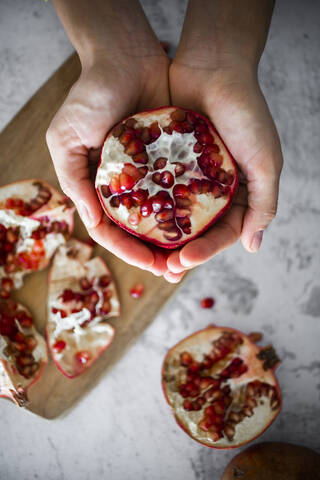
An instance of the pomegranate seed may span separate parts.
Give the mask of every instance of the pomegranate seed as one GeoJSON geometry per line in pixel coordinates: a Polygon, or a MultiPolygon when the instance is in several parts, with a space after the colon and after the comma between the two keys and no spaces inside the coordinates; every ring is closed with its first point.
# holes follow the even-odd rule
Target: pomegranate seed
{"type": "Polygon", "coordinates": [[[80,364],[84,365],[87,364],[91,356],[89,352],[87,351],[80,351],[75,354],[76,361],[77,360],[80,364]]]}
{"type": "Polygon", "coordinates": [[[70,289],[65,289],[61,295],[58,297],[61,298],[63,303],[65,303],[74,300],[75,296],[74,292],[70,289]]]}
{"type": "Polygon", "coordinates": [[[190,364],[188,368],[188,371],[193,373],[197,373],[200,369],[200,364],[198,362],[194,362],[190,364]]]}
{"type": "Polygon", "coordinates": [[[113,136],[117,138],[122,134],[124,130],[124,126],[121,124],[119,124],[115,126],[112,131],[113,136]]]}
{"type": "Polygon", "coordinates": [[[213,379],[210,377],[201,377],[200,382],[200,389],[202,390],[207,388],[213,384],[213,379]]]}
{"type": "Polygon", "coordinates": [[[169,209],[171,210],[163,210],[163,211],[156,214],[155,216],[155,220],[158,222],[165,222],[174,218],[174,215],[173,210],[169,209]]]}
{"type": "MultiPolygon", "coordinates": [[[[175,227],[165,233],[164,236],[167,240],[171,241],[175,241],[180,239],[182,235],[180,230],[176,227],[175,227]]],[[[164,223],[160,224],[158,225],[164,225],[162,224],[164,223]]]]}
{"type": "Polygon", "coordinates": [[[120,196],[120,203],[128,209],[130,209],[133,205],[133,203],[132,198],[130,193],[125,193],[120,196]]]}
{"type": "Polygon", "coordinates": [[[185,217],[183,218],[177,218],[177,223],[182,230],[185,234],[190,234],[191,232],[191,222],[189,217],[185,217]]]}
{"type": "Polygon", "coordinates": [[[173,112],[172,112],[170,116],[173,121],[177,122],[181,122],[185,120],[186,116],[186,112],[182,110],[178,109],[173,112]]]}
{"type": "Polygon", "coordinates": [[[180,364],[183,366],[188,366],[193,362],[193,358],[189,352],[182,352],[180,355],[180,364]]]}
{"type": "Polygon", "coordinates": [[[170,125],[172,129],[173,130],[177,132],[177,133],[181,133],[183,134],[184,132],[184,128],[182,124],[178,122],[172,122],[170,125]]]}
{"type": "Polygon", "coordinates": [[[263,334],[260,332],[251,332],[248,336],[250,340],[254,343],[257,343],[261,341],[263,337],[263,334]]]}
{"type": "Polygon", "coordinates": [[[195,115],[191,112],[187,112],[187,120],[190,124],[194,125],[196,123],[196,119],[195,115]]]}
{"type": "Polygon", "coordinates": [[[167,126],[163,127],[163,130],[166,134],[171,135],[172,135],[172,130],[171,126],[167,126]]]}
{"type": "Polygon", "coordinates": [[[202,192],[202,188],[201,181],[197,179],[192,179],[189,185],[189,189],[191,193],[196,194],[201,194],[202,192]]]}
{"type": "Polygon", "coordinates": [[[152,176],[152,181],[157,184],[160,184],[161,180],[161,176],[160,172],[155,172],[152,176]]]}
{"type": "Polygon", "coordinates": [[[129,223],[134,226],[138,225],[141,221],[141,215],[138,213],[133,213],[129,215],[128,220],[129,223]]]}
{"type": "Polygon", "coordinates": [[[150,199],[149,199],[143,203],[140,208],[140,212],[143,217],[149,217],[153,210],[152,203],[150,199]]]}
{"type": "Polygon", "coordinates": [[[198,424],[198,426],[201,430],[208,431],[209,429],[213,424],[213,419],[209,418],[203,418],[198,424]]]}
{"type": "Polygon", "coordinates": [[[174,178],[170,171],[166,171],[168,170],[161,172],[160,178],[160,182],[163,188],[171,188],[174,183],[174,178]]]}
{"type": "Polygon", "coordinates": [[[148,171],[148,168],[146,167],[139,167],[138,169],[139,175],[139,179],[143,178],[147,175],[148,171]]]}
{"type": "Polygon", "coordinates": [[[173,196],[176,197],[181,197],[186,198],[184,197],[189,197],[190,193],[190,192],[187,186],[183,184],[176,184],[173,189],[173,196]]]}
{"type": "Polygon", "coordinates": [[[182,164],[178,162],[176,162],[175,165],[175,176],[177,177],[183,175],[185,171],[185,166],[182,164]]]}
{"type": "Polygon", "coordinates": [[[146,144],[149,144],[151,139],[151,136],[148,128],[146,127],[145,126],[142,130],[140,137],[142,141],[146,144]]]}
{"type": "Polygon", "coordinates": [[[112,194],[116,193],[120,193],[121,191],[120,184],[119,175],[114,175],[111,179],[109,186],[109,188],[112,194]]]}
{"type": "Polygon", "coordinates": [[[154,170],[164,169],[167,163],[167,159],[164,157],[159,157],[154,163],[153,168],[154,166],[154,170]]]}
{"type": "Polygon", "coordinates": [[[113,196],[110,200],[110,206],[114,208],[118,208],[120,205],[120,197],[118,196],[113,196]]]}
{"type": "Polygon", "coordinates": [[[185,121],[186,122],[182,122],[182,124],[181,124],[184,131],[184,133],[189,133],[193,132],[194,128],[189,122],[185,121]]]}
{"type": "Polygon", "coordinates": [[[37,340],[32,336],[28,336],[24,338],[26,339],[25,340],[26,348],[30,351],[34,350],[37,344],[37,340]]]}
{"type": "Polygon", "coordinates": [[[153,141],[154,141],[161,135],[161,131],[159,127],[158,122],[155,122],[150,125],[149,130],[152,140],[153,141]]]}
{"type": "Polygon", "coordinates": [[[196,124],[195,125],[195,132],[198,136],[198,134],[208,133],[208,128],[206,124],[199,119],[198,119],[196,124]]]}
{"type": "Polygon", "coordinates": [[[143,202],[147,199],[148,195],[148,190],[139,189],[135,191],[132,191],[131,193],[131,197],[135,205],[135,206],[139,206],[143,204],[143,202]]]}
{"type": "Polygon", "coordinates": [[[192,411],[193,409],[193,403],[189,400],[186,399],[183,403],[183,408],[188,411],[192,411]]]}
{"type": "Polygon", "coordinates": [[[135,182],[133,178],[129,175],[123,172],[120,175],[119,182],[120,180],[120,190],[123,191],[127,190],[131,190],[134,185],[135,182]]]}
{"type": "Polygon", "coordinates": [[[122,145],[126,146],[129,142],[135,138],[135,132],[133,129],[129,128],[126,130],[120,135],[119,140],[122,145]]]}
{"type": "Polygon", "coordinates": [[[143,294],[144,290],[144,285],[141,283],[137,283],[137,284],[133,286],[130,290],[130,295],[134,298],[138,299],[143,294]]]}
{"type": "Polygon", "coordinates": [[[211,297],[207,297],[201,300],[201,307],[205,309],[208,309],[213,307],[215,302],[214,303],[214,299],[211,297]]]}
{"type": "Polygon", "coordinates": [[[201,145],[209,145],[213,144],[214,139],[212,135],[209,133],[200,133],[195,135],[198,141],[201,145]]]}
{"type": "Polygon", "coordinates": [[[91,288],[92,284],[88,279],[89,278],[83,277],[79,280],[79,283],[82,290],[87,290],[91,288]]]}
{"type": "Polygon", "coordinates": [[[99,282],[99,286],[103,288],[107,287],[110,283],[111,280],[109,275],[104,275],[100,277],[99,282]]]}
{"type": "Polygon", "coordinates": [[[158,228],[167,232],[172,231],[174,231],[176,227],[175,222],[172,220],[166,222],[162,222],[158,224],[158,228]]]}
{"type": "Polygon", "coordinates": [[[137,123],[137,120],[133,118],[128,118],[130,119],[126,120],[125,124],[127,128],[134,128],[137,123]]]}
{"type": "Polygon", "coordinates": [[[133,156],[133,160],[135,163],[146,164],[148,163],[148,156],[146,152],[141,152],[143,153],[139,153],[133,156]]]}
{"type": "Polygon", "coordinates": [[[11,278],[5,277],[4,277],[1,282],[1,285],[2,289],[8,292],[10,292],[12,290],[13,286],[13,282],[11,278]]]}
{"type": "Polygon", "coordinates": [[[143,150],[145,149],[143,141],[140,139],[135,139],[131,141],[130,142],[125,149],[125,153],[129,155],[136,155],[145,151],[143,150]]]}
{"type": "Polygon", "coordinates": [[[203,149],[203,145],[202,145],[198,142],[196,143],[195,144],[193,148],[193,151],[196,153],[201,153],[203,149]]]}
{"type": "Polygon", "coordinates": [[[164,198],[158,194],[159,195],[156,195],[150,199],[152,204],[153,212],[157,213],[163,210],[165,202],[164,198]]]}

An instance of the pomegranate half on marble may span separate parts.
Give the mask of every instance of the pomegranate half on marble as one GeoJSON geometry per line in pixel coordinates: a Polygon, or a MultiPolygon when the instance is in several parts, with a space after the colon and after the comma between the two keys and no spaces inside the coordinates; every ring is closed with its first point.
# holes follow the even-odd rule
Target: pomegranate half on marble
{"type": "Polygon", "coordinates": [[[238,177],[236,164],[216,130],[207,118],[195,112],[177,107],[164,107],[157,109],[138,113],[120,122],[109,132],[103,145],[100,162],[96,177],[96,189],[105,212],[118,225],[132,234],[159,246],[167,248],[175,248],[197,237],[222,216],[228,209],[238,184],[238,177]]]}
{"type": "Polygon", "coordinates": [[[165,358],[162,373],[162,384],[166,399],[171,407],[177,422],[187,434],[197,441],[209,447],[222,449],[239,447],[251,441],[262,433],[275,419],[279,413],[281,405],[281,394],[274,372],[279,360],[272,346],[263,348],[258,346],[246,335],[234,329],[212,325],[184,339],[170,350],[165,358]]]}
{"type": "Polygon", "coordinates": [[[22,279],[25,274],[45,268],[59,245],[63,244],[72,232],[74,208],[68,199],[43,180],[30,179],[0,187],[0,298],[8,298],[12,289],[22,287],[22,279]]]}
{"type": "Polygon", "coordinates": [[[11,299],[6,300],[0,300],[0,396],[7,397],[20,406],[24,406],[27,402],[27,389],[38,380],[47,361],[47,350],[45,340],[35,329],[32,318],[29,311],[22,305],[17,303],[11,299]]]}
{"type": "Polygon", "coordinates": [[[112,342],[116,330],[107,320],[112,317],[119,316],[120,310],[120,305],[115,285],[110,272],[103,260],[99,257],[90,258],[93,248],[87,244],[71,238],[67,244],[60,247],[54,258],[49,277],[47,337],[50,351],[57,366],[65,376],[72,378],[81,374],[91,365],[112,342]]]}

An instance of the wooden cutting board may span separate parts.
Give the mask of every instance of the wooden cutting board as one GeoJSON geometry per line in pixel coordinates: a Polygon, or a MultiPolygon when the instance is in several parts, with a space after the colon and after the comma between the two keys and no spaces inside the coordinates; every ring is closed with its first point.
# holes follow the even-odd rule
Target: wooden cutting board
{"type": "MultiPolygon", "coordinates": [[[[110,321],[116,328],[116,337],[110,348],[80,377],[71,380],[64,377],[50,359],[41,378],[29,391],[30,405],[26,408],[35,414],[52,419],[67,411],[91,389],[97,382],[120,358],[150,323],[160,309],[177,287],[144,271],[131,267],[100,247],[95,247],[93,255],[102,255],[115,277],[121,301],[121,316],[110,321]],[[142,282],[146,286],[144,295],[137,300],[130,297],[129,290],[137,282],[142,282]]],[[[27,178],[41,178],[58,187],[58,183],[45,141],[45,133],[52,118],[80,73],[80,64],[77,56],[73,54],[42,87],[21,110],[0,135],[1,169],[1,185],[27,178]]],[[[27,306],[33,315],[36,326],[43,334],[46,323],[47,270],[26,276],[23,288],[13,296],[27,306]]],[[[76,216],[74,235],[81,239],[89,238],[78,216],[76,216]]]]}

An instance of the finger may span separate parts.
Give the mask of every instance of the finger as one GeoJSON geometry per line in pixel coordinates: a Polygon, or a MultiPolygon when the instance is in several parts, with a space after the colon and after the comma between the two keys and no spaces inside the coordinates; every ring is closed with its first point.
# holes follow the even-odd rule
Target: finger
{"type": "Polygon", "coordinates": [[[167,260],[167,266],[169,271],[173,273],[178,274],[184,272],[187,268],[181,264],[180,257],[180,252],[181,251],[177,250],[170,254],[167,260]]]}
{"type": "MultiPolygon", "coordinates": [[[[282,164],[282,158],[276,160],[270,159],[270,155],[266,154],[252,164],[251,171],[247,171],[248,185],[248,208],[245,215],[241,236],[241,240],[244,247],[250,252],[257,252],[261,244],[264,230],[266,229],[276,214],[277,208],[279,184],[279,180],[282,164]]],[[[281,151],[279,150],[278,155],[281,157],[281,151]]]]}
{"type": "Polygon", "coordinates": [[[237,241],[240,235],[245,208],[244,206],[235,204],[233,205],[228,214],[207,231],[204,235],[186,244],[181,250],[179,254],[181,265],[187,268],[194,267],[207,261],[215,255],[219,253],[237,241]]]}
{"type": "Polygon", "coordinates": [[[154,262],[154,255],[150,248],[133,236],[123,230],[104,216],[99,225],[94,228],[88,230],[91,237],[99,244],[115,255],[129,264],[147,270],[151,268],[154,262]]]}
{"type": "Polygon", "coordinates": [[[184,275],[184,273],[175,274],[171,272],[166,272],[168,273],[164,274],[164,277],[168,282],[173,283],[179,283],[183,277],[184,275]]]}
{"type": "Polygon", "coordinates": [[[168,270],[167,263],[168,253],[162,249],[157,247],[151,247],[154,257],[154,262],[152,266],[150,267],[149,271],[155,275],[157,276],[161,276],[165,274],[168,270]]]}

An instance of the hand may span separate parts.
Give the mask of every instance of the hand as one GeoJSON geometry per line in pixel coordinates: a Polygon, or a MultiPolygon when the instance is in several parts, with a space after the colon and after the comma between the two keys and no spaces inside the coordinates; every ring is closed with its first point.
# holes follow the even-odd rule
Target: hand
{"type": "Polygon", "coordinates": [[[169,272],[164,275],[169,281],[179,281],[185,270],[203,263],[241,238],[244,247],[250,252],[256,252],[260,246],[263,232],[276,214],[279,181],[282,165],[281,147],[276,129],[255,75],[251,71],[231,68],[221,70],[201,68],[173,62],[170,68],[170,90],[173,104],[193,109],[204,113],[213,122],[236,161],[241,171],[242,182],[240,186],[230,211],[201,237],[190,242],[180,250],[172,253],[167,260],[169,272]]]}
{"type": "Polygon", "coordinates": [[[99,150],[107,133],[116,122],[134,112],[169,103],[168,82],[168,60],[157,41],[151,56],[133,56],[131,52],[127,54],[108,51],[108,56],[113,58],[112,62],[107,58],[95,58],[93,63],[83,69],[80,78],[72,88],[66,100],[54,118],[47,133],[47,142],[61,187],[65,194],[70,197],[75,204],[84,223],[91,237],[108,250],[128,263],[160,275],[166,271],[166,256],[158,249],[149,247],[117,226],[104,215],[94,188],[94,182],[90,177],[89,167],[96,166],[99,150]],[[153,71],[157,71],[156,79],[153,71]]]}

